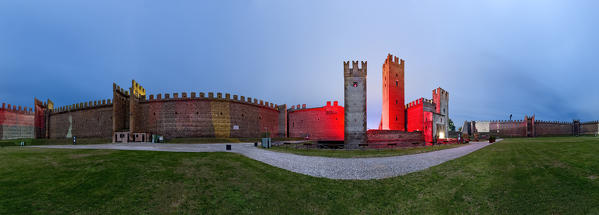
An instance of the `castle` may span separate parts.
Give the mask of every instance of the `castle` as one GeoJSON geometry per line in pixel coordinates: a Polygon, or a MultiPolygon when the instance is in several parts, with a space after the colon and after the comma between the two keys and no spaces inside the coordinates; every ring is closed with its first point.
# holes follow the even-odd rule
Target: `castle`
{"type": "MultiPolygon", "coordinates": [[[[404,69],[405,61],[389,54],[382,65],[382,87],[383,101],[381,118],[378,129],[367,130],[367,62],[349,61],[343,62],[344,92],[344,106],[339,106],[338,101],[328,102],[322,107],[308,108],[304,105],[295,105],[288,108],[286,104],[279,105],[254,98],[225,93],[199,92],[147,95],[145,88],[133,79],[129,88],[125,89],[113,82],[113,94],[111,99],[92,101],[57,107],[48,99],[46,103],[34,98],[34,108],[25,108],[2,104],[0,111],[0,139],[31,138],[110,138],[114,142],[149,142],[152,135],[160,135],[166,138],[206,137],[299,137],[314,140],[344,142],[347,148],[422,145],[448,139],[449,105],[449,93],[441,88],[432,90],[432,99],[421,98],[405,104],[404,69]]],[[[533,121],[519,122],[478,122],[463,126],[466,132],[486,131],[495,132],[500,135],[536,136],[550,134],[572,134],[597,132],[597,123],[579,123],[580,127],[535,121],[533,116],[533,121]],[[563,132],[569,128],[572,132],[563,132]]]]}

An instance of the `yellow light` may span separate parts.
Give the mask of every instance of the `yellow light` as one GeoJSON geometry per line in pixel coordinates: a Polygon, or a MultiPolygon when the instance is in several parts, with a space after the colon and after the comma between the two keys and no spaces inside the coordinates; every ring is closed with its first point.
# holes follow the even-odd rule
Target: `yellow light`
{"type": "Polygon", "coordinates": [[[445,139],[445,133],[444,132],[440,132],[439,134],[439,138],[441,139],[445,139]]]}

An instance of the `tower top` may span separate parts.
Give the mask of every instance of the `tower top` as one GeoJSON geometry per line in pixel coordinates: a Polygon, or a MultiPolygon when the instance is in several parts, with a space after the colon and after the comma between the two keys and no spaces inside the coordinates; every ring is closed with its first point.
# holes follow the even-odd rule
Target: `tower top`
{"type": "Polygon", "coordinates": [[[352,62],[352,66],[350,68],[350,61],[343,61],[344,67],[344,76],[347,77],[366,77],[367,73],[367,61],[351,61],[352,62]],[[359,67],[359,63],[361,64],[361,68],[359,67]]]}
{"type": "Polygon", "coordinates": [[[435,89],[432,91],[434,95],[438,94],[446,96],[448,96],[448,92],[440,87],[436,88],[438,89],[435,89]]]}
{"type": "Polygon", "coordinates": [[[405,61],[404,60],[392,55],[392,54],[389,53],[384,63],[384,65],[389,64],[399,65],[403,65],[405,61]]]}

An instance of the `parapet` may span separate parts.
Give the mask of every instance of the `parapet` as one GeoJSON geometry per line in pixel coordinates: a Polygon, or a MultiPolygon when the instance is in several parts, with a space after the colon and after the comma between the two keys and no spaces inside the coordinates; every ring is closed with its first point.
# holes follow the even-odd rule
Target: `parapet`
{"type": "Polygon", "coordinates": [[[406,109],[421,105],[433,105],[434,107],[434,102],[431,100],[423,98],[419,98],[419,99],[413,101],[406,104],[405,107],[406,109]]]}
{"type": "Polygon", "coordinates": [[[395,57],[391,54],[389,53],[383,65],[390,64],[399,65],[403,65],[405,61],[403,59],[399,59],[399,58],[395,56],[395,57]]]}
{"type": "Polygon", "coordinates": [[[367,61],[351,61],[352,63],[352,67],[350,67],[350,61],[345,61],[343,62],[344,66],[344,76],[347,77],[366,77],[367,73],[367,61]],[[359,67],[359,63],[361,64],[361,68],[359,67]]]}
{"type": "Polygon", "coordinates": [[[274,103],[254,98],[236,95],[228,93],[224,93],[218,92],[216,93],[212,92],[208,92],[206,98],[206,93],[202,92],[197,93],[193,92],[188,93],[186,92],[179,93],[173,93],[172,96],[168,93],[152,95],[152,94],[148,95],[149,100],[143,101],[144,102],[171,101],[169,100],[200,100],[205,99],[209,100],[230,101],[234,102],[250,104],[264,107],[272,109],[277,109],[277,107],[274,103]]]}
{"type": "Polygon", "coordinates": [[[138,83],[134,80],[132,80],[132,85],[131,90],[133,95],[136,96],[141,97],[145,97],[146,93],[145,87],[144,89],[139,83],[138,83]]]}
{"type": "Polygon", "coordinates": [[[121,96],[128,97],[129,97],[129,91],[127,91],[119,86],[115,83],[113,83],[113,91],[121,95],[121,96]]]}
{"type": "Polygon", "coordinates": [[[55,113],[68,112],[81,110],[86,109],[90,109],[99,107],[103,107],[112,105],[112,103],[110,99],[106,99],[102,100],[99,100],[84,102],[74,104],[65,106],[63,106],[50,110],[51,113],[55,113]]]}
{"type": "Polygon", "coordinates": [[[439,87],[436,89],[432,90],[433,95],[435,95],[439,94],[445,96],[449,96],[448,92],[440,87],[439,87]]]}
{"type": "Polygon", "coordinates": [[[2,103],[2,106],[0,110],[6,112],[10,112],[14,113],[30,115],[34,114],[33,110],[34,109],[25,107],[14,105],[2,103]]]}

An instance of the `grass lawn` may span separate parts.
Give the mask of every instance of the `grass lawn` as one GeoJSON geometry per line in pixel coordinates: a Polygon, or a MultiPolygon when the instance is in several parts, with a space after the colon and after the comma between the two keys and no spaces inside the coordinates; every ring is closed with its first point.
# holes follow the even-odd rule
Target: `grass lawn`
{"type": "Polygon", "coordinates": [[[293,146],[287,146],[283,145],[279,146],[274,146],[267,150],[270,150],[280,152],[291,153],[300,155],[315,156],[330,157],[349,158],[372,157],[383,157],[404,155],[411,154],[415,154],[434,151],[464,146],[463,144],[447,144],[445,145],[424,146],[414,147],[401,148],[385,149],[371,149],[355,150],[333,149],[327,149],[305,148],[296,148],[293,146]]]}
{"type": "Polygon", "coordinates": [[[389,179],[361,181],[353,180],[333,180],[302,175],[270,166],[234,153],[187,153],[136,151],[47,149],[11,147],[0,148],[0,214],[229,214],[409,214],[599,214],[599,137],[567,137],[560,138],[507,139],[455,160],[450,161],[423,171],[389,179]]]}

